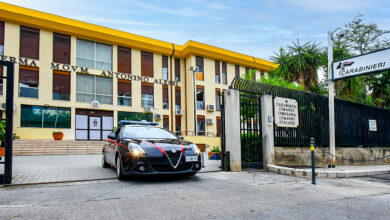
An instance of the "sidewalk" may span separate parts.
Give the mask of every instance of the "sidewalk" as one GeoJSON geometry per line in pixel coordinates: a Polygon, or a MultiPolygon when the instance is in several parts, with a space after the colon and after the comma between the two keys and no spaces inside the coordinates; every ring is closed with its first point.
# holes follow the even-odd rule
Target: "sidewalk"
{"type": "MultiPolygon", "coordinates": [[[[315,172],[317,177],[322,178],[341,178],[358,177],[374,175],[389,174],[390,172],[390,165],[371,165],[369,166],[336,166],[336,168],[316,168],[315,172]]],[[[267,165],[267,170],[271,172],[288,175],[300,177],[311,177],[312,173],[311,168],[294,168],[286,167],[275,165],[267,165]]]]}

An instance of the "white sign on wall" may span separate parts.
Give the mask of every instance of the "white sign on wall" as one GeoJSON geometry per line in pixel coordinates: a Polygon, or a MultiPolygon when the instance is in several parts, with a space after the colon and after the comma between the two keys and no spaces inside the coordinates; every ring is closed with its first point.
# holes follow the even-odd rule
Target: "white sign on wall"
{"type": "Polygon", "coordinates": [[[278,97],[277,96],[274,100],[274,112],[275,124],[279,127],[291,127],[295,128],[299,125],[298,110],[298,105],[297,100],[278,97]]]}
{"type": "Polygon", "coordinates": [[[377,124],[376,120],[369,120],[369,131],[377,131],[377,124]]]}
{"type": "Polygon", "coordinates": [[[332,66],[333,80],[335,80],[352,77],[362,75],[389,70],[390,68],[390,48],[389,48],[353,57],[346,59],[332,62],[332,66]]]}

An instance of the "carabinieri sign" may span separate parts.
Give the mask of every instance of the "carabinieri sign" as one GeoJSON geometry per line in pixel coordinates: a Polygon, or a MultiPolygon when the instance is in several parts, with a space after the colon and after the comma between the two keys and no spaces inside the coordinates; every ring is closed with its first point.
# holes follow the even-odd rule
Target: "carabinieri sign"
{"type": "Polygon", "coordinates": [[[333,62],[332,65],[332,72],[333,74],[332,79],[335,80],[353,77],[363,75],[375,73],[385,71],[390,69],[390,48],[384,49],[361,55],[333,62]]]}

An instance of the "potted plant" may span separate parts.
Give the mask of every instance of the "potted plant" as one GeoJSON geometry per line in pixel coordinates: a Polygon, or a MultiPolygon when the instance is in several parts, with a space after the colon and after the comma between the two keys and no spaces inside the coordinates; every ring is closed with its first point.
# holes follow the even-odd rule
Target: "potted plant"
{"type": "Polygon", "coordinates": [[[211,151],[208,152],[209,160],[221,160],[221,150],[219,146],[215,146],[208,149],[211,151]]]}
{"type": "Polygon", "coordinates": [[[54,140],[62,140],[64,135],[61,131],[53,131],[53,136],[54,140]]]}

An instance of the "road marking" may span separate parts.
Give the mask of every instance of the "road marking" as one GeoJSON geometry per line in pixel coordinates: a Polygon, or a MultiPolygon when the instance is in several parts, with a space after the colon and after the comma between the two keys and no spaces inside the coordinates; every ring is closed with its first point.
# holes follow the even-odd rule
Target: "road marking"
{"type": "Polygon", "coordinates": [[[370,185],[381,187],[390,188],[390,186],[386,184],[378,183],[370,181],[355,179],[344,179],[344,181],[348,181],[356,183],[360,183],[370,185]]]}

